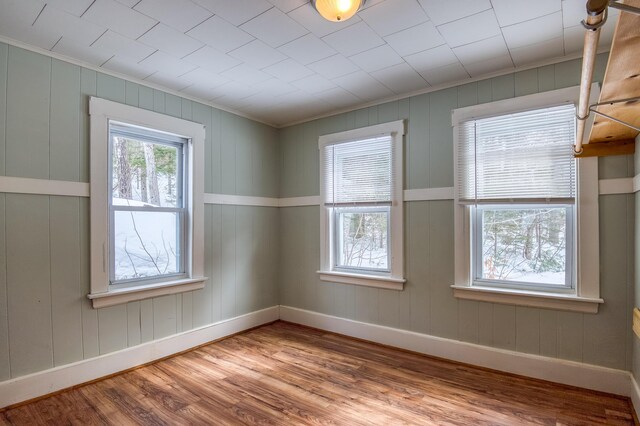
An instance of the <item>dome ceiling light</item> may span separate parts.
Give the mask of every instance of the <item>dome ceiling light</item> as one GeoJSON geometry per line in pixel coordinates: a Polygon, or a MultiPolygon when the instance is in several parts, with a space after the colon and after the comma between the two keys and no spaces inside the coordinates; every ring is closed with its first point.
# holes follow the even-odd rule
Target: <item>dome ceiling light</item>
{"type": "Polygon", "coordinates": [[[311,3],[321,16],[329,21],[338,22],[346,21],[356,14],[365,2],[365,0],[311,0],[311,3]]]}

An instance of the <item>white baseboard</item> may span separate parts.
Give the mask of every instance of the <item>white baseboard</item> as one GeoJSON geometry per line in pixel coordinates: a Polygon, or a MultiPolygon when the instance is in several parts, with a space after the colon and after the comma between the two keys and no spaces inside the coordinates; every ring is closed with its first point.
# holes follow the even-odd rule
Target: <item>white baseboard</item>
{"type": "Polygon", "coordinates": [[[0,408],[32,399],[103,377],[147,363],[260,325],[275,321],[279,318],[279,306],[274,306],[202,327],[104,355],[5,381],[0,383],[0,408]]]}
{"type": "MultiPolygon", "coordinates": [[[[341,318],[285,306],[280,306],[280,319],[291,322],[420,353],[469,364],[544,380],[606,392],[631,397],[630,372],[575,362],[499,349],[408,331],[341,318]]],[[[639,408],[640,399],[633,404],[639,408]]]]}

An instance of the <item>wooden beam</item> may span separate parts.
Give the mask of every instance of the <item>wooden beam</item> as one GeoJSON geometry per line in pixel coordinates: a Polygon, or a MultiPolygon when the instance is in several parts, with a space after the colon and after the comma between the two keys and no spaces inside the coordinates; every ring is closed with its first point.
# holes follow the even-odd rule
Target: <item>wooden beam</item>
{"type": "MultiPolygon", "coordinates": [[[[633,98],[640,96],[640,37],[640,16],[626,12],[621,12],[616,28],[601,92],[599,103],[611,101],[633,98]]],[[[636,138],[638,131],[600,116],[596,116],[590,133],[589,144],[636,138]]],[[[635,101],[609,105],[603,105],[596,108],[599,111],[635,126],[640,126],[640,102],[635,101]]],[[[640,7],[640,0],[626,0],[625,5],[640,7]]]]}
{"type": "Polygon", "coordinates": [[[576,158],[609,156],[618,155],[632,155],[635,151],[635,139],[623,139],[621,140],[609,141],[605,142],[593,143],[583,145],[583,153],[574,155],[576,158]]]}

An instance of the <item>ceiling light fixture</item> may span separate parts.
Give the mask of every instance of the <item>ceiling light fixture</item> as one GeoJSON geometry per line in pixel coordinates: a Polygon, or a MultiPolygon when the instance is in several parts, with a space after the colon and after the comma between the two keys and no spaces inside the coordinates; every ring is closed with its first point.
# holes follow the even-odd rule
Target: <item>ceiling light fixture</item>
{"type": "Polygon", "coordinates": [[[365,2],[365,0],[311,0],[311,3],[321,16],[330,21],[335,22],[341,22],[349,19],[356,14],[365,2]]]}

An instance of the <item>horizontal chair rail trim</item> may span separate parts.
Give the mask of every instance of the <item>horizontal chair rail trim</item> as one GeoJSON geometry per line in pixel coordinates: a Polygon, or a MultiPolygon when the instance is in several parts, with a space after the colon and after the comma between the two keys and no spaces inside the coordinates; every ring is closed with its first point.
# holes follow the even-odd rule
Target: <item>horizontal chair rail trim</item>
{"type": "MultiPolygon", "coordinates": [[[[90,183],[5,176],[0,176],[0,193],[11,193],[62,196],[90,197],[90,183]]],[[[289,207],[320,206],[320,197],[316,195],[284,198],[252,196],[226,194],[204,193],[204,204],[273,207],[289,207]]],[[[640,174],[632,178],[600,179],[599,184],[599,195],[627,194],[640,191],[640,174]]],[[[442,187],[436,188],[405,189],[403,202],[449,200],[454,200],[454,187],[442,187]]]]}

